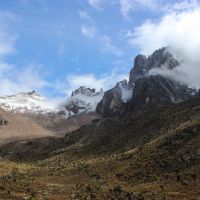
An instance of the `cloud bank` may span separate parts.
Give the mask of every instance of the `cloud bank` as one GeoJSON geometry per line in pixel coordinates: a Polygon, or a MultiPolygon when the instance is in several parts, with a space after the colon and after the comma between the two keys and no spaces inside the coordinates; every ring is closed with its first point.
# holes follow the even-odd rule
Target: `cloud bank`
{"type": "Polygon", "coordinates": [[[175,70],[170,72],[165,70],[166,69],[157,70],[157,73],[164,74],[172,77],[177,80],[185,83],[191,86],[200,88],[200,27],[200,4],[196,1],[185,1],[180,4],[180,8],[176,3],[170,10],[167,8],[165,13],[159,20],[155,21],[147,20],[141,25],[135,28],[132,32],[130,30],[126,36],[128,43],[133,46],[138,48],[141,53],[148,55],[157,49],[168,46],[173,54],[182,64],[175,70]]]}

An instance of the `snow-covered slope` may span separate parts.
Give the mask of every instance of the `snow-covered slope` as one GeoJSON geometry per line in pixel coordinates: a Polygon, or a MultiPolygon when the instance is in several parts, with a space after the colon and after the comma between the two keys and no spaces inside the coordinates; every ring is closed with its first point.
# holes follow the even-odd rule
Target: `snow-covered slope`
{"type": "Polygon", "coordinates": [[[96,109],[97,104],[102,100],[104,92],[101,90],[98,92],[94,89],[87,88],[83,86],[80,87],[80,88],[74,91],[73,91],[71,96],[67,101],[65,105],[66,110],[71,114],[69,115],[74,115],[89,112],[94,112],[96,109]]]}
{"type": "Polygon", "coordinates": [[[49,102],[43,97],[38,94],[34,91],[30,92],[23,92],[13,95],[8,96],[4,96],[0,97],[0,108],[6,111],[11,111],[17,113],[28,113],[41,114],[45,114],[55,112],[59,111],[58,110],[55,106],[49,102]]]}

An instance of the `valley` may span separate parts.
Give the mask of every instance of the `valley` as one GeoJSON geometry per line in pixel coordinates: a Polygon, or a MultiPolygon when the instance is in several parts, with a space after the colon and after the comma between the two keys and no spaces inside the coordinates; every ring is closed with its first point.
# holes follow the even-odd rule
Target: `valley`
{"type": "Polygon", "coordinates": [[[157,108],[136,114],[120,119],[110,119],[109,123],[112,130],[113,136],[108,132],[103,131],[103,135],[97,135],[99,131],[106,128],[107,119],[99,125],[91,125],[90,129],[93,133],[94,137],[86,140],[87,136],[91,132],[85,132],[84,127],[80,129],[71,135],[64,138],[56,139],[52,138],[13,143],[0,147],[0,153],[2,157],[0,162],[2,175],[0,180],[1,188],[0,193],[3,199],[199,199],[200,175],[200,171],[199,164],[200,160],[199,151],[199,142],[200,118],[199,107],[200,99],[194,99],[194,100],[176,105],[157,108]],[[81,133],[85,138],[78,137],[81,133]],[[112,142],[104,142],[107,141],[112,140],[112,142]]]}
{"type": "Polygon", "coordinates": [[[148,71],[165,66],[169,71],[177,67],[178,63],[165,47],[155,51],[149,58],[139,55],[135,58],[134,66],[130,73],[129,81],[124,80],[117,83],[115,87],[103,93],[85,87],[81,87],[73,92],[70,98],[59,110],[48,112],[22,111],[23,106],[20,106],[21,111],[11,110],[1,110],[0,143],[0,200],[31,200],[35,199],[60,200],[91,200],[95,199],[100,200],[104,199],[113,200],[181,200],[185,199],[198,200],[200,195],[200,96],[198,90],[181,83],[160,75],[148,75],[148,71]]]}

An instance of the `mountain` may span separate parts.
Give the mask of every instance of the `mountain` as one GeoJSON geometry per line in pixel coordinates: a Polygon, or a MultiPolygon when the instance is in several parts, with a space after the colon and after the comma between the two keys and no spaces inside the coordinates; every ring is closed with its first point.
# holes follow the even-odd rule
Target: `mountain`
{"type": "Polygon", "coordinates": [[[137,55],[134,61],[134,65],[130,72],[129,81],[129,86],[134,86],[137,80],[147,75],[148,75],[149,71],[153,69],[160,68],[174,69],[175,68],[179,65],[179,63],[170,52],[168,48],[165,47],[157,50],[147,57],[144,55],[140,55],[142,54],[137,55]]]}
{"type": "Polygon", "coordinates": [[[94,112],[97,104],[101,99],[103,95],[103,91],[97,92],[91,88],[80,87],[79,89],[75,90],[70,98],[60,105],[56,104],[52,101],[50,101],[38,94],[34,91],[30,92],[23,92],[13,95],[0,97],[0,143],[3,143],[12,141],[16,141],[25,139],[38,138],[50,136],[55,136],[60,137],[79,128],[84,125],[90,124],[94,121],[102,117],[94,112]]]}
{"type": "Polygon", "coordinates": [[[159,75],[153,75],[155,76],[149,75],[151,76],[146,76],[138,80],[135,84],[131,101],[133,107],[137,109],[141,108],[142,107],[156,105],[156,106],[160,105],[173,104],[182,102],[191,98],[197,95],[197,91],[194,89],[188,88],[187,86],[176,81],[174,81],[168,78],[165,78],[159,75]]]}
{"type": "Polygon", "coordinates": [[[197,97],[190,100],[175,104],[167,105],[146,110],[135,111],[118,119],[114,118],[105,119],[98,123],[94,123],[88,126],[84,126],[62,138],[50,137],[40,139],[26,140],[19,142],[14,142],[0,146],[0,156],[1,172],[4,176],[0,181],[1,188],[0,193],[2,199],[19,199],[25,197],[31,198],[32,194],[36,198],[57,199],[95,199],[134,199],[138,200],[145,199],[152,200],[156,199],[160,200],[167,199],[171,200],[194,199],[199,199],[200,173],[200,149],[199,151],[200,137],[199,133],[200,129],[199,117],[200,115],[200,98],[197,97]]]}
{"type": "Polygon", "coordinates": [[[129,110],[138,109],[142,107],[153,105],[162,105],[167,104],[176,103],[187,100],[197,94],[197,90],[189,88],[185,85],[177,81],[173,80],[168,77],[164,77],[160,75],[151,75],[151,70],[155,70],[160,68],[164,69],[173,70],[180,64],[173,56],[170,52],[168,48],[163,48],[158,50],[157,50],[147,57],[143,55],[139,55],[135,58],[133,67],[130,72],[129,78],[129,82],[124,85],[121,88],[116,85],[114,88],[106,92],[105,93],[101,102],[97,106],[96,111],[105,117],[116,117],[121,115],[125,113],[129,110]],[[123,95],[123,91],[128,92],[128,98],[124,102],[123,95]]]}
{"type": "Polygon", "coordinates": [[[0,145],[0,199],[58,199],[62,200],[69,199],[91,199],[156,200],[167,200],[199,199],[200,191],[200,92],[172,79],[156,74],[152,75],[151,70],[159,68],[166,68],[171,71],[180,64],[165,47],[154,52],[151,56],[147,57],[140,55],[136,57],[134,69],[131,69],[129,81],[124,80],[117,83],[115,87],[103,93],[103,91],[97,92],[93,89],[81,87],[73,92],[71,96],[61,107],[65,109],[59,112],[70,112],[70,117],[60,119],[59,114],[51,115],[31,115],[31,119],[22,113],[4,111],[0,115],[0,139],[10,133],[16,134],[19,130],[32,136],[33,133],[45,133],[40,137],[22,137],[18,140],[14,138],[0,145]],[[98,113],[94,112],[95,108],[98,113]]]}
{"type": "Polygon", "coordinates": [[[96,92],[95,89],[92,89],[81,86],[80,88],[72,92],[72,93],[71,97],[59,104],[57,102],[57,104],[52,101],[50,101],[40,95],[34,91],[30,92],[22,92],[14,95],[6,96],[0,96],[0,109],[11,112],[16,113],[28,114],[43,115],[56,115],[60,116],[64,118],[68,118],[74,116],[78,114],[81,114],[89,112],[94,112],[96,108],[97,103],[102,99],[103,95],[103,90],[96,92]]]}
{"type": "Polygon", "coordinates": [[[91,112],[95,112],[97,104],[100,102],[103,97],[104,92],[103,91],[102,89],[98,92],[97,93],[95,89],[91,89],[84,86],[82,86],[76,90],[72,92],[71,96],[64,105],[65,109],[70,113],[70,116],[72,116],[83,113],[91,112]]]}
{"type": "Polygon", "coordinates": [[[46,114],[54,112],[57,112],[58,110],[54,105],[49,102],[43,97],[38,94],[34,91],[30,92],[22,92],[14,95],[6,96],[1,96],[0,99],[0,108],[6,111],[11,111],[15,113],[29,113],[42,114],[46,114]]]}
{"type": "MultiPolygon", "coordinates": [[[[62,136],[69,132],[77,129],[84,125],[90,124],[93,120],[97,120],[108,117],[118,117],[134,110],[144,109],[151,106],[165,105],[179,103],[194,97],[197,95],[197,91],[193,89],[189,88],[185,85],[165,77],[158,75],[153,75],[150,73],[152,69],[165,68],[172,70],[177,67],[179,63],[170,52],[168,48],[163,48],[158,50],[157,50],[147,57],[143,55],[136,56],[133,67],[130,72],[129,81],[124,80],[117,83],[115,87],[105,92],[103,90],[97,91],[94,89],[82,86],[72,92],[71,97],[65,100],[62,104],[58,105],[46,99],[34,91],[30,92],[23,92],[13,95],[0,97],[0,109],[7,112],[13,113],[30,118],[33,121],[49,131],[54,135],[62,136]]],[[[9,118],[3,120],[10,121],[9,118]]]]}
{"type": "Polygon", "coordinates": [[[101,101],[97,104],[96,111],[104,117],[113,117],[118,116],[120,115],[123,102],[125,103],[131,99],[132,93],[132,89],[129,88],[128,84],[129,83],[125,80],[122,81],[117,83],[115,87],[105,92],[103,97],[101,101]]]}

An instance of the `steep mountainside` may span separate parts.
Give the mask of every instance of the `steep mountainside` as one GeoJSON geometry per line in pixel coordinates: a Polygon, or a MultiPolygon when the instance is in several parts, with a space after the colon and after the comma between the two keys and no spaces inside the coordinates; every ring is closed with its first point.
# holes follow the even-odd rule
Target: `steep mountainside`
{"type": "Polygon", "coordinates": [[[159,75],[155,75],[157,76],[147,76],[142,78],[137,81],[134,88],[131,102],[133,105],[133,107],[138,109],[145,106],[154,105],[161,105],[174,103],[178,103],[189,99],[196,95],[197,95],[197,91],[193,89],[188,88],[187,86],[179,83],[180,82],[173,81],[167,78],[165,78],[159,75]]]}
{"type": "Polygon", "coordinates": [[[121,108],[122,102],[126,102],[131,98],[132,92],[130,88],[129,90],[128,84],[126,80],[124,80],[116,84],[116,86],[110,90],[106,91],[104,94],[103,98],[97,105],[96,109],[97,113],[99,113],[104,117],[112,117],[119,116],[121,112],[121,108]]]}

